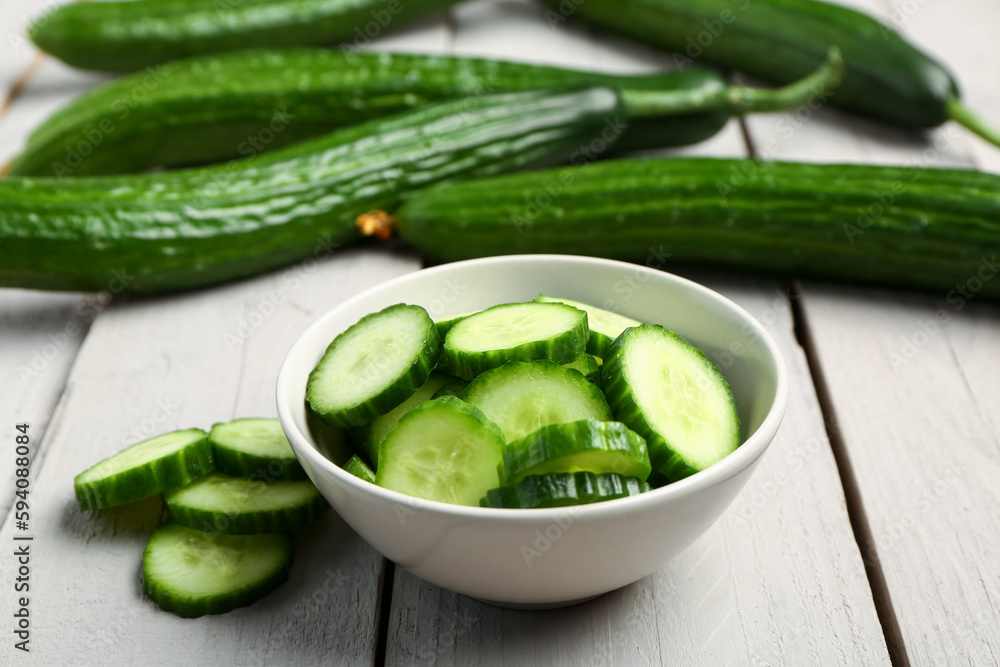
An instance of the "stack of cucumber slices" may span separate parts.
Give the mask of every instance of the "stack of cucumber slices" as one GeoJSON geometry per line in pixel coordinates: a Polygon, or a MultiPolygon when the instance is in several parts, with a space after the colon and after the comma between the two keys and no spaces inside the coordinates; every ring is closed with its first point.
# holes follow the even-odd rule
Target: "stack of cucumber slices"
{"type": "Polygon", "coordinates": [[[77,476],[73,483],[80,508],[94,510],[123,505],[161,494],[170,516],[150,537],[143,555],[143,591],[161,608],[187,618],[222,613],[251,604],[287,579],[292,559],[291,532],[317,519],[328,507],[296,459],[277,419],[241,419],[215,425],[209,434],[199,428],[176,431],[142,441],[102,461],[77,476]]]}
{"type": "Polygon", "coordinates": [[[730,385],[704,354],[671,331],[572,300],[540,296],[531,302],[503,304],[435,322],[421,306],[398,304],[363,318],[334,339],[308,379],[306,395],[310,409],[330,426],[346,427],[356,451],[343,468],[365,481],[418,498],[455,504],[510,509],[548,508],[597,502],[635,495],[706,469],[736,449],[741,441],[740,424],[730,385]]]}

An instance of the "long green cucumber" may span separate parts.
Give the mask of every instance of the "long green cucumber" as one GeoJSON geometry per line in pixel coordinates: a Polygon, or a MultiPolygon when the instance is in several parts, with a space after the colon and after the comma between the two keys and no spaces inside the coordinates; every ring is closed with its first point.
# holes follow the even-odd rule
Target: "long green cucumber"
{"type": "Polygon", "coordinates": [[[581,0],[545,0],[550,6],[550,22],[576,16],[656,47],[674,52],[679,62],[706,62],[752,74],[764,80],[780,84],[800,78],[821,62],[830,46],[836,45],[843,54],[847,75],[830,102],[903,128],[933,128],[952,118],[994,144],[1000,145],[1000,132],[986,127],[961,104],[957,82],[945,67],[901,37],[895,30],[866,14],[841,5],[813,0],[581,0]]]}
{"type": "Polygon", "coordinates": [[[396,29],[432,12],[456,4],[456,0],[132,0],[128,2],[102,1],[69,3],[40,16],[29,29],[29,36],[37,46],[70,65],[84,69],[121,72],[130,71],[183,57],[248,48],[275,48],[317,45],[341,42],[348,47],[359,48],[383,32],[396,29]]]}
{"type": "Polygon", "coordinates": [[[449,102],[374,121],[259,157],[216,167],[155,174],[78,179],[8,178],[0,181],[0,285],[59,290],[155,291],[188,288],[254,274],[324,252],[359,238],[354,218],[368,210],[395,206],[405,192],[434,184],[566,161],[596,141],[613,141],[609,127],[626,120],[624,105],[615,90],[595,88],[528,91],[449,102]]]}
{"type": "Polygon", "coordinates": [[[806,164],[724,159],[650,159],[610,161],[593,165],[476,181],[414,193],[398,213],[399,235],[432,257],[448,260],[512,253],[555,253],[591,255],[665,265],[695,263],[795,276],[824,278],[928,289],[958,300],[977,294],[1000,298],[997,255],[1000,250],[1000,176],[976,171],[879,166],[806,164]]]}
{"type": "Polygon", "coordinates": [[[620,90],[633,120],[619,143],[619,149],[654,148],[696,143],[717,133],[734,114],[798,107],[816,90],[833,86],[840,73],[835,58],[803,83],[781,92],[730,86],[718,73],[696,68],[639,76],[627,76],[474,58],[305,49],[232,52],[169,63],[98,86],[57,111],[32,133],[22,154],[11,164],[12,175],[79,176],[135,172],[158,166],[173,167],[243,157],[289,145],[326,132],[431,103],[495,93],[574,85],[605,85],[620,90]]]}

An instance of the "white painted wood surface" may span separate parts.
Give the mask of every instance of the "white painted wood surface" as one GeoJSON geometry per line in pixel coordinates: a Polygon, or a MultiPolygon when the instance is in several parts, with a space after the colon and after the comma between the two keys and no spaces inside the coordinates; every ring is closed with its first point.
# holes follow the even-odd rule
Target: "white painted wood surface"
{"type": "MultiPolygon", "coordinates": [[[[753,312],[777,337],[792,373],[792,393],[785,425],[756,476],[722,521],[664,570],[632,586],[575,609],[540,613],[505,611],[450,593],[397,570],[388,614],[386,664],[443,664],[887,664],[889,657],[861,556],[884,578],[909,661],[915,664],[996,664],[1000,653],[1000,497],[995,483],[1000,467],[1000,308],[972,301],[961,309],[939,298],[810,283],[799,287],[812,360],[821,370],[838,447],[843,447],[864,515],[852,518],[873,536],[875,549],[862,555],[852,533],[840,481],[805,358],[793,334],[788,298],[778,282],[694,274],[753,312]],[[940,308],[949,320],[931,335],[923,331],[940,308]]],[[[273,378],[288,344],[318,315],[365,286],[420,267],[416,257],[360,250],[327,259],[308,272],[301,267],[190,295],[116,301],[94,318],[79,313],[93,298],[0,290],[0,400],[5,428],[22,418],[32,422],[33,445],[45,444],[33,463],[33,656],[35,664],[370,664],[374,659],[379,578],[384,561],[332,515],[300,543],[291,582],[255,607],[214,618],[186,622],[161,613],[141,597],[136,575],[144,539],[157,517],[156,503],[102,515],[83,515],[72,502],[73,475],[141,435],[240,416],[273,415],[273,378]],[[16,374],[76,319],[92,319],[59,348],[37,376],[16,374]],[[260,326],[239,326],[267,310],[275,289],[282,297],[260,326]]],[[[371,48],[487,55],[616,71],[650,71],[669,61],[660,54],[577,27],[548,28],[536,7],[523,0],[476,0],[423,24],[376,39],[371,48]]],[[[805,117],[774,115],[748,119],[749,142],[764,157],[818,161],[906,162],[937,142],[941,150],[926,163],[1000,169],[1000,151],[950,126],[922,139],[826,109],[805,117]]],[[[1000,8],[991,0],[905,2],[901,0],[842,0],[887,18],[959,72],[969,105],[1000,126],[1000,53],[989,47],[1000,24],[1000,8]]],[[[25,87],[0,114],[0,164],[14,155],[31,129],[54,109],[106,77],[71,70],[12,38],[42,3],[0,2],[0,100],[18,80],[25,87]]],[[[714,139],[674,154],[743,156],[746,143],[739,123],[733,122],[714,139]]],[[[7,472],[0,476],[0,517],[11,504],[7,472]]],[[[11,544],[13,527],[9,516],[0,531],[0,544],[11,544]]],[[[14,595],[0,596],[0,614],[10,619],[14,595]]],[[[10,642],[0,643],[0,664],[13,663],[10,642]]],[[[12,561],[0,559],[0,580],[10,582],[12,561]]]]}

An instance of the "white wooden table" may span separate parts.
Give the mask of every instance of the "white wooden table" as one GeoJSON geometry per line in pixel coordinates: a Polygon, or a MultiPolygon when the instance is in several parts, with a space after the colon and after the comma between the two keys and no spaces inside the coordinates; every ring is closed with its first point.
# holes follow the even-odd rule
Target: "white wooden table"
{"type": "MultiPolygon", "coordinates": [[[[959,309],[942,294],[926,295],[680,270],[739,302],[769,327],[782,348],[793,381],[786,419],[760,470],[725,517],[691,548],[655,575],[583,606],[552,612],[520,612],[491,607],[430,585],[387,562],[332,514],[299,542],[291,580],[259,605],[217,617],[186,621],[161,612],[141,596],[138,574],[142,546],[158,515],[157,502],[109,513],[80,513],[73,500],[72,477],[98,459],[153,433],[246,416],[274,416],[275,373],[292,340],[320,315],[357,291],[422,267],[421,258],[405,250],[353,249],[305,266],[191,294],[138,298],[0,290],[0,513],[0,664],[79,664],[702,665],[993,665],[1000,655],[1000,309],[972,298],[959,309]],[[18,531],[12,511],[14,440],[16,423],[31,424],[30,530],[18,531]],[[30,654],[14,650],[16,546],[30,543],[30,654]]],[[[1000,151],[951,126],[916,137],[824,108],[807,117],[770,114],[732,123],[716,138],[676,154],[842,161],[972,166],[1000,172],[1000,151]]],[[[522,0],[476,0],[414,28],[378,39],[376,48],[494,56],[615,71],[647,71],[670,62],[666,56],[573,27],[550,28],[539,7],[522,0]]],[[[853,0],[849,3],[886,18],[958,72],[969,104],[1000,126],[1000,49],[995,48],[1000,9],[995,0],[853,0]]],[[[0,164],[16,153],[28,132],[50,112],[105,77],[77,72],[39,54],[18,35],[47,2],[2,0],[0,12],[0,164]]]]}

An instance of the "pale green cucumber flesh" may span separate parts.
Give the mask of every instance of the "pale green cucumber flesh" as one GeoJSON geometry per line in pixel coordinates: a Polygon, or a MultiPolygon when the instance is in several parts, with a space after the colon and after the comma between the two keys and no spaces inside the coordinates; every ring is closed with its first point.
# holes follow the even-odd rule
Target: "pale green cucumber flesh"
{"type": "Polygon", "coordinates": [[[566,304],[587,312],[590,335],[587,346],[587,352],[597,357],[603,357],[610,344],[627,328],[639,326],[643,322],[589,304],[564,298],[540,295],[536,298],[536,302],[549,303],[553,302],[566,304]]]}
{"type": "Polygon", "coordinates": [[[187,429],[164,434],[142,441],[103,460],[78,475],[74,481],[75,494],[81,509],[97,509],[126,504],[181,487],[211,472],[215,466],[208,434],[199,429],[187,429]]]}
{"type": "Polygon", "coordinates": [[[339,426],[353,426],[368,423],[400,404],[414,393],[427,379],[440,354],[440,336],[426,311],[418,306],[398,304],[364,317],[337,337],[331,344],[319,363],[309,376],[307,387],[307,399],[312,408],[326,421],[339,426]]]}
{"type": "Polygon", "coordinates": [[[600,366],[596,357],[590,354],[585,353],[575,360],[567,364],[563,364],[564,367],[578,371],[585,376],[588,380],[593,382],[599,378],[600,366]]]}
{"type": "Polygon", "coordinates": [[[304,469],[298,461],[278,420],[262,418],[244,418],[214,425],[209,434],[218,470],[227,475],[267,481],[307,480],[304,469]]]}
{"type": "Polygon", "coordinates": [[[499,426],[508,442],[518,439],[544,426],[587,419],[606,421],[613,419],[612,412],[602,392],[578,372],[548,361],[512,362],[481,374],[466,389],[462,396],[463,400],[477,407],[493,422],[499,426]]]}
{"type": "Polygon", "coordinates": [[[646,438],[654,468],[673,481],[707,468],[735,450],[741,442],[740,423],[731,389],[725,379],[715,366],[703,353],[669,330],[655,325],[645,325],[628,331],[613,344],[601,374],[604,386],[617,418],[646,438]]]}
{"type": "Polygon", "coordinates": [[[504,451],[504,485],[515,485],[527,476],[556,472],[616,473],[626,477],[645,479],[651,474],[651,466],[645,440],[622,423],[583,420],[577,422],[549,425],[508,444],[504,451]]]}
{"type": "Polygon", "coordinates": [[[449,376],[432,372],[425,383],[418,388],[413,394],[397,406],[385,414],[377,418],[369,424],[352,428],[349,432],[352,439],[363,448],[374,468],[378,467],[378,446],[382,439],[395,425],[403,415],[416,405],[433,398],[435,394],[448,380],[449,376]]]}
{"type": "Polygon", "coordinates": [[[343,466],[345,471],[369,483],[375,483],[375,476],[372,470],[359,456],[355,455],[350,458],[343,466]]]}
{"type": "Polygon", "coordinates": [[[232,534],[252,534],[294,530],[315,520],[327,509],[327,503],[311,481],[283,481],[268,483],[226,476],[215,473],[200,479],[181,489],[165,494],[164,499],[173,519],[182,525],[202,531],[232,534]]]}
{"type": "Polygon", "coordinates": [[[447,396],[423,403],[410,410],[382,440],[379,450],[380,464],[376,473],[376,482],[379,486],[418,498],[454,504],[476,506],[485,493],[499,484],[498,468],[502,461],[503,439],[497,427],[489,422],[479,410],[454,397],[447,396]]]}
{"type": "Polygon", "coordinates": [[[527,361],[546,359],[561,364],[572,362],[584,352],[589,334],[585,312],[562,304],[544,304],[530,302],[499,305],[468,316],[456,323],[448,332],[444,341],[442,363],[449,372],[463,379],[470,380],[485,371],[511,361],[527,361]]]}
{"type": "Polygon", "coordinates": [[[171,521],[159,526],[150,538],[143,554],[143,593],[162,609],[186,618],[223,613],[251,604],[270,592],[287,579],[291,563],[292,541],[285,532],[254,535],[217,535],[191,529],[171,521]]]}
{"type": "Polygon", "coordinates": [[[595,474],[590,472],[564,473],[556,472],[529,476],[514,485],[491,489],[481,501],[481,506],[494,508],[525,509],[551,508],[596,503],[636,495],[649,491],[650,487],[645,481],[612,473],[595,474]]]}

